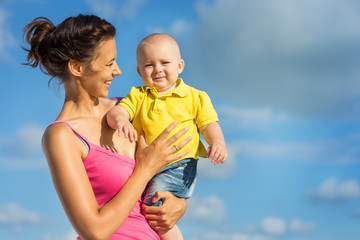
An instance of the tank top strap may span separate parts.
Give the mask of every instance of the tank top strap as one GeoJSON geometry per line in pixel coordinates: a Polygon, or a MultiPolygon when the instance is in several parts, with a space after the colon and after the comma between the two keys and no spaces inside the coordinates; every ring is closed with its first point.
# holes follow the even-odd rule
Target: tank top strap
{"type": "Polygon", "coordinates": [[[62,120],[58,120],[56,121],[55,121],[48,126],[49,127],[55,124],[60,123],[64,123],[71,128],[74,133],[78,136],[81,141],[83,141],[86,146],[89,152],[90,148],[91,142],[81,134],[74,129],[67,121],[62,120]]]}
{"type": "Polygon", "coordinates": [[[108,99],[114,100],[116,103],[116,105],[119,104],[122,99],[122,97],[111,97],[108,99]]]}

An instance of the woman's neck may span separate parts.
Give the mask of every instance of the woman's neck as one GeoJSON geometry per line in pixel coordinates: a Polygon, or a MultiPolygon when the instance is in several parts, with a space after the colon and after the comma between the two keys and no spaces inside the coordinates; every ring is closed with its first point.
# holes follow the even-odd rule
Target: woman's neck
{"type": "Polygon", "coordinates": [[[94,115],[96,112],[96,110],[99,106],[99,98],[90,96],[88,92],[83,89],[79,81],[80,80],[73,79],[64,83],[65,97],[62,112],[70,112],[70,114],[74,116],[78,115],[89,114],[94,115]]]}

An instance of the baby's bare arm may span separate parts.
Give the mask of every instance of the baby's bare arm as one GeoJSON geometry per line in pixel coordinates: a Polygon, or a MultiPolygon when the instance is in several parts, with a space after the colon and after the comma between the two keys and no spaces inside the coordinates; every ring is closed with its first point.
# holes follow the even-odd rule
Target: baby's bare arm
{"type": "Polygon", "coordinates": [[[115,105],[107,114],[107,121],[109,126],[114,129],[118,129],[118,133],[120,137],[123,132],[124,137],[129,139],[130,143],[137,140],[137,133],[133,126],[129,120],[130,119],[130,115],[126,109],[120,105],[115,105]]]}
{"type": "Polygon", "coordinates": [[[219,164],[221,164],[225,162],[227,158],[227,151],[223,134],[220,126],[217,122],[213,122],[200,128],[200,130],[203,135],[209,146],[207,150],[207,155],[210,160],[215,164],[221,163],[219,164]]]}

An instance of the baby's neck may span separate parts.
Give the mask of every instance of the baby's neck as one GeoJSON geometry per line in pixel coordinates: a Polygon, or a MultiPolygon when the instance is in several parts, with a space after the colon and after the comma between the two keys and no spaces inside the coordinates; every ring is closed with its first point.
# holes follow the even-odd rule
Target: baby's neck
{"type": "Polygon", "coordinates": [[[158,93],[160,97],[166,94],[176,88],[177,84],[174,84],[173,86],[168,89],[163,91],[159,91],[157,90],[158,93]]]}

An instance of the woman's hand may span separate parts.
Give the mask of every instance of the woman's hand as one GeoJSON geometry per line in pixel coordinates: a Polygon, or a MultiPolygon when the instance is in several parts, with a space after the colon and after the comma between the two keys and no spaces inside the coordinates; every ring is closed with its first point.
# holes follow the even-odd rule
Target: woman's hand
{"type": "Polygon", "coordinates": [[[187,206],[186,200],[182,198],[178,198],[171,193],[167,191],[158,191],[155,195],[153,201],[155,202],[162,199],[163,205],[157,207],[155,206],[148,206],[144,204],[142,205],[143,213],[145,217],[148,221],[150,226],[156,230],[156,231],[161,230],[168,230],[174,227],[176,223],[184,214],[186,210],[187,206]]]}
{"type": "Polygon", "coordinates": [[[173,145],[176,141],[188,131],[188,128],[185,128],[176,133],[168,139],[167,138],[171,132],[176,126],[177,122],[176,121],[171,124],[160,134],[158,138],[153,141],[150,145],[146,145],[144,134],[145,133],[141,132],[136,153],[136,168],[140,169],[144,167],[145,172],[149,174],[149,179],[171,162],[182,158],[191,151],[187,150],[177,154],[174,153],[182,149],[192,138],[191,136],[185,139],[179,143],[175,145],[173,145]]]}

